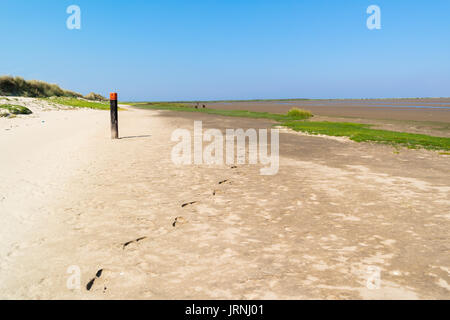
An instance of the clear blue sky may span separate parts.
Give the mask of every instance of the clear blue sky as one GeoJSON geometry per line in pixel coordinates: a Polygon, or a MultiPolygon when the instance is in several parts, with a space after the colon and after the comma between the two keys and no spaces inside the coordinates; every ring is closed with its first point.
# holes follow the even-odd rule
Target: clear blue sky
{"type": "Polygon", "coordinates": [[[106,95],[112,90],[118,91],[122,100],[185,100],[208,99],[293,98],[337,98],[450,96],[450,0],[444,0],[311,0],[307,1],[265,0],[178,1],[172,0],[139,0],[117,1],[93,0],[0,0],[1,49],[0,54],[0,74],[18,75],[28,79],[38,79],[59,84],[64,88],[86,93],[93,91],[106,95]],[[74,3],[82,9],[82,30],[68,30],[66,26],[66,8],[74,3]],[[382,29],[371,31],[366,28],[367,7],[373,4],[380,5],[382,14],[382,29]]]}

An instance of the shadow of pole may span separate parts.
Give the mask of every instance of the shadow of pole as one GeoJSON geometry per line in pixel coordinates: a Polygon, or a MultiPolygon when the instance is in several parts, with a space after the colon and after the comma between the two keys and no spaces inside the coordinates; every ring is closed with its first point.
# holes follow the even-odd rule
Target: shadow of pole
{"type": "Polygon", "coordinates": [[[143,138],[147,138],[152,136],[150,135],[141,135],[137,136],[134,136],[120,137],[121,141],[123,139],[128,139],[143,138]]]}

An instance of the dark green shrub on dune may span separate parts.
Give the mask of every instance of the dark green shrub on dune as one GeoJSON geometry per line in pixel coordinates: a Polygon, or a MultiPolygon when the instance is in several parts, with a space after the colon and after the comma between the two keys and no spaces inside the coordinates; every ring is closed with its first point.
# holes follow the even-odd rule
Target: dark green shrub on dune
{"type": "Polygon", "coordinates": [[[84,98],[89,100],[96,101],[107,101],[107,99],[101,95],[99,94],[97,94],[93,92],[90,93],[84,96],[84,98]]]}
{"type": "Polygon", "coordinates": [[[11,115],[17,115],[21,114],[25,115],[32,114],[32,111],[29,109],[23,106],[15,105],[3,104],[5,105],[0,105],[0,117],[7,117],[11,115]]]}

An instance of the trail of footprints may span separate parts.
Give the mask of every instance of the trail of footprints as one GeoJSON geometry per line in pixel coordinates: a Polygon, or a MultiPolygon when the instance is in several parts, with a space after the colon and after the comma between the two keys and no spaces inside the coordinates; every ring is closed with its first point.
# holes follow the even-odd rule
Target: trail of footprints
{"type": "MultiPolygon", "coordinates": [[[[181,217],[176,217],[172,225],[174,228],[178,226],[176,225],[180,225],[186,223],[186,219],[185,218],[180,216],[181,217]]],[[[194,205],[198,203],[198,201],[193,201],[191,202],[183,203],[181,207],[184,208],[189,206],[194,205]]],[[[219,182],[218,185],[231,184],[231,181],[228,179],[226,179],[219,182]]],[[[220,193],[220,190],[215,189],[214,191],[213,189],[212,195],[215,196],[219,193],[220,193]]],[[[237,169],[237,166],[232,166],[231,169],[237,169]]]]}
{"type": "MultiPolygon", "coordinates": [[[[103,273],[104,269],[99,269],[96,274],[94,278],[93,278],[87,283],[86,288],[87,291],[91,291],[92,288],[97,280],[100,279],[103,273]]],[[[136,243],[136,244],[149,238],[145,236],[121,244],[123,251],[132,244],[136,243]]],[[[172,223],[172,227],[176,227],[179,225],[185,224],[188,221],[183,217],[180,216],[175,218],[174,222],[172,223]]],[[[198,201],[193,201],[182,204],[181,207],[184,208],[194,205],[198,203],[198,201]]],[[[218,185],[231,184],[231,182],[228,178],[219,182],[218,185]]],[[[217,195],[221,190],[214,190],[212,193],[213,196],[217,195]]],[[[237,169],[237,166],[232,166],[231,169],[237,169]]],[[[105,285],[103,292],[105,293],[107,289],[105,285]]]]}

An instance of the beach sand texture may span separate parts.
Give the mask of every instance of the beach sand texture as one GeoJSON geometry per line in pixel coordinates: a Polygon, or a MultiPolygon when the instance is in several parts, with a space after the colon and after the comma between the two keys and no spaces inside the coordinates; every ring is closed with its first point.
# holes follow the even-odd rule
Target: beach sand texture
{"type": "Polygon", "coordinates": [[[7,299],[355,299],[450,299],[449,216],[450,209],[449,157],[432,151],[402,149],[398,155],[392,147],[302,135],[283,130],[280,135],[280,172],[274,176],[259,176],[259,165],[224,166],[175,166],[171,160],[171,133],[177,128],[193,129],[193,120],[202,120],[205,128],[264,128],[273,125],[267,121],[130,109],[120,113],[120,140],[112,141],[109,134],[109,113],[95,110],[66,110],[42,112],[30,118],[0,119],[0,241],[0,298],[7,299]],[[381,269],[381,287],[372,291],[367,287],[368,269],[371,265],[381,269]],[[71,265],[81,269],[81,288],[69,290],[67,283],[71,265]]]}

